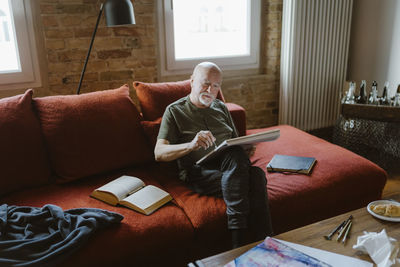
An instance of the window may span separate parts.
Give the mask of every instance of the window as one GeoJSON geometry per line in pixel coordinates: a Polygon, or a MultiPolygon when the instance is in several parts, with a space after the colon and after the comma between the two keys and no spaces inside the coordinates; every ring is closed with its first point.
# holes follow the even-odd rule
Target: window
{"type": "Polygon", "coordinates": [[[40,86],[39,66],[38,61],[34,36],[34,33],[31,10],[29,3],[27,4],[22,0],[0,0],[0,82],[0,86],[10,84],[29,84],[29,86],[40,86]]]}
{"type": "Polygon", "coordinates": [[[185,73],[190,72],[195,64],[201,61],[212,61],[227,69],[259,68],[260,16],[260,0],[159,0],[160,33],[161,75],[185,73]]]}

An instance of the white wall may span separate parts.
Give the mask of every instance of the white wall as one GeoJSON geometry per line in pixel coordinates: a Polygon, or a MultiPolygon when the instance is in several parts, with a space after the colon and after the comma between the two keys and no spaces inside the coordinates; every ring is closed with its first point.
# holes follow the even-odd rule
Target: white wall
{"type": "Polygon", "coordinates": [[[362,79],[367,80],[368,91],[374,79],[378,82],[379,93],[382,93],[382,89],[385,81],[390,81],[389,91],[389,95],[393,96],[400,81],[400,0],[354,0],[353,8],[352,27],[350,42],[349,60],[347,80],[351,80],[357,82],[357,89],[362,79]]]}

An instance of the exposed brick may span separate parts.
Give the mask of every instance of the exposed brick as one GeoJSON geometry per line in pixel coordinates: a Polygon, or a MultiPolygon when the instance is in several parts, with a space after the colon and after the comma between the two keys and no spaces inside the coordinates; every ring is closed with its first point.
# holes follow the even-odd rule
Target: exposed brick
{"type": "Polygon", "coordinates": [[[69,26],[75,26],[80,25],[82,21],[82,17],[80,16],[74,16],[68,15],[70,16],[64,16],[60,18],[61,25],[64,26],[68,27],[69,26]]]}
{"type": "MultiPolygon", "coordinates": [[[[80,79],[81,74],[75,74],[71,75],[64,75],[62,78],[62,83],[65,84],[78,83],[80,79]]],[[[87,81],[98,81],[98,77],[99,77],[98,73],[95,73],[85,72],[84,79],[82,80],[87,81]]]]}
{"type": "Polygon", "coordinates": [[[143,25],[152,25],[156,24],[154,22],[154,16],[152,15],[148,16],[144,15],[140,15],[142,16],[138,16],[134,19],[136,19],[136,24],[143,25]]]}
{"type": "Polygon", "coordinates": [[[135,13],[138,14],[150,14],[154,12],[155,10],[154,2],[150,4],[141,4],[135,5],[135,13]]]}
{"type": "Polygon", "coordinates": [[[143,68],[135,70],[134,74],[135,78],[141,77],[145,77],[149,75],[149,74],[153,74],[155,72],[155,68],[151,68],[147,67],[148,68],[143,68]]]}
{"type": "Polygon", "coordinates": [[[119,58],[125,58],[131,56],[131,49],[116,49],[114,50],[110,50],[98,51],[97,54],[99,59],[119,58]]]}
{"type": "Polygon", "coordinates": [[[124,80],[133,78],[132,77],[132,71],[128,71],[126,70],[124,71],[113,71],[101,72],[100,75],[100,80],[103,81],[123,80],[124,80]]]}
{"type": "Polygon", "coordinates": [[[122,27],[114,27],[113,30],[115,36],[137,36],[144,35],[145,30],[142,28],[141,28],[134,26],[126,26],[122,27]]]}
{"type": "Polygon", "coordinates": [[[50,15],[52,16],[43,16],[42,18],[42,22],[44,27],[57,27],[58,25],[58,23],[57,18],[58,17],[50,15]]]}
{"type": "Polygon", "coordinates": [[[125,40],[125,46],[128,47],[138,49],[142,48],[141,47],[141,43],[139,38],[133,37],[135,38],[130,38],[125,40]]]}
{"type": "Polygon", "coordinates": [[[96,38],[94,42],[94,46],[95,50],[117,49],[120,49],[124,47],[124,44],[125,40],[121,38],[114,38],[106,37],[108,38],[101,37],[100,38],[96,38]]]}
{"type": "MultiPolygon", "coordinates": [[[[74,36],[77,38],[86,37],[90,37],[91,39],[94,29],[95,25],[94,24],[92,28],[78,28],[74,29],[74,36]]],[[[104,28],[100,27],[97,29],[96,36],[97,37],[99,37],[110,36],[110,32],[108,28],[104,28]]]]}
{"type": "Polygon", "coordinates": [[[269,108],[272,108],[277,106],[277,102],[275,101],[269,101],[271,102],[267,102],[266,106],[269,108]]]}
{"type": "Polygon", "coordinates": [[[97,72],[104,71],[108,69],[107,66],[107,62],[106,62],[103,60],[91,60],[90,62],[89,60],[87,67],[87,71],[93,72],[97,72]]]}
{"type": "MultiPolygon", "coordinates": [[[[59,51],[58,56],[59,61],[63,62],[76,61],[80,61],[84,62],[84,61],[86,58],[87,51],[83,50],[69,50],[67,51],[60,52],[59,51]]],[[[94,57],[93,52],[91,55],[91,58],[94,57]]]]}
{"type": "Polygon", "coordinates": [[[83,60],[82,63],[70,62],[62,62],[50,63],[48,64],[48,68],[50,73],[59,73],[74,72],[78,72],[82,70],[83,66],[83,60]]]}
{"type": "Polygon", "coordinates": [[[41,14],[56,14],[60,13],[60,11],[57,7],[57,5],[51,4],[40,4],[40,8],[41,14]]]}
{"type": "Polygon", "coordinates": [[[57,50],[64,49],[65,47],[64,41],[62,40],[47,40],[46,43],[46,48],[50,50],[57,50]]]}
{"type": "Polygon", "coordinates": [[[84,27],[94,27],[96,23],[97,19],[97,16],[89,16],[91,17],[83,18],[81,21],[81,26],[84,27]]]}
{"type": "Polygon", "coordinates": [[[85,39],[81,38],[82,39],[67,39],[66,42],[66,47],[69,49],[88,49],[90,44],[90,39],[86,38],[85,39]]]}
{"type": "Polygon", "coordinates": [[[45,32],[45,36],[50,39],[55,38],[57,39],[62,38],[68,38],[73,37],[73,32],[70,30],[57,30],[53,29],[55,30],[46,30],[45,32]]]}
{"type": "Polygon", "coordinates": [[[94,8],[92,5],[73,4],[71,4],[67,3],[69,4],[64,4],[59,6],[61,13],[66,14],[73,14],[71,15],[80,14],[89,13],[93,12],[94,8]]]}

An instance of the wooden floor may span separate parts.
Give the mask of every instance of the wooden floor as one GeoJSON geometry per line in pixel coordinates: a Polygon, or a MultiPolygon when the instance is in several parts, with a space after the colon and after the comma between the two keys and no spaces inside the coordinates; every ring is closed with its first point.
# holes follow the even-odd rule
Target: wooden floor
{"type": "Polygon", "coordinates": [[[383,199],[400,199],[400,174],[397,174],[389,173],[388,179],[385,187],[384,188],[382,196],[383,199]]]}

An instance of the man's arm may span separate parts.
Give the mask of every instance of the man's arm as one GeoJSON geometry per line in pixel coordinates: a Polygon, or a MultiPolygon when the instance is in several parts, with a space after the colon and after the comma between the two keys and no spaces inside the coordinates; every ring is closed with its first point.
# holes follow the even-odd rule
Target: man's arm
{"type": "Polygon", "coordinates": [[[215,138],[210,131],[199,131],[196,135],[192,141],[187,143],[177,144],[170,144],[168,140],[164,139],[158,139],[155,148],[154,152],[156,161],[172,161],[179,158],[184,156],[193,151],[202,148],[206,149],[213,145],[216,139],[215,138]]]}

